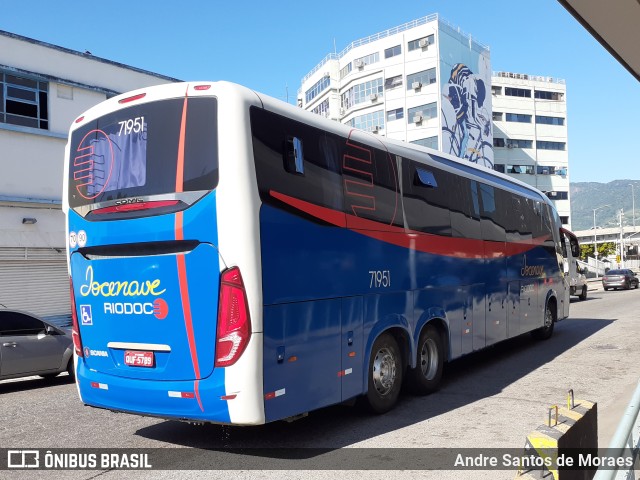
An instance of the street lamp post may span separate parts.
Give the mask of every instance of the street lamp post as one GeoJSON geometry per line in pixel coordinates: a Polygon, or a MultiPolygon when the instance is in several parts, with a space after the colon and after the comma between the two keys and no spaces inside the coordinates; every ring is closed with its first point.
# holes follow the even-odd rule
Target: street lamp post
{"type": "Polygon", "coordinates": [[[630,187],[631,185],[632,193],[632,222],[634,230],[634,234],[635,232],[635,201],[634,190],[634,186],[633,184],[629,184],[630,187]]]}
{"type": "Polygon", "coordinates": [[[593,218],[594,240],[594,252],[595,266],[596,280],[598,277],[598,260],[597,243],[597,239],[596,216],[596,211],[611,206],[609,205],[604,205],[593,209],[593,218]]]}

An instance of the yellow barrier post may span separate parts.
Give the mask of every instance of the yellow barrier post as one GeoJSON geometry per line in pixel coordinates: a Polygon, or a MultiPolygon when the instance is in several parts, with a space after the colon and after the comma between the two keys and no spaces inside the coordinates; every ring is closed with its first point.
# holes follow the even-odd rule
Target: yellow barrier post
{"type": "Polygon", "coordinates": [[[549,408],[546,423],[540,426],[527,436],[520,468],[516,476],[517,480],[531,479],[566,480],[591,480],[595,475],[597,468],[585,461],[589,455],[597,456],[597,403],[584,400],[575,400],[573,390],[569,390],[567,394],[567,408],[554,405],[549,408]],[[555,411],[554,419],[551,415],[555,411]]]}

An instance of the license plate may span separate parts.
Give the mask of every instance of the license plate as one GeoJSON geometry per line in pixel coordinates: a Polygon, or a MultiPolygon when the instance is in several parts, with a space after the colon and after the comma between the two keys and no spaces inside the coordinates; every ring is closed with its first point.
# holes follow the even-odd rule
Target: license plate
{"type": "Polygon", "coordinates": [[[154,352],[132,351],[126,351],[124,356],[125,360],[125,364],[129,366],[142,367],[154,367],[154,352]]]}

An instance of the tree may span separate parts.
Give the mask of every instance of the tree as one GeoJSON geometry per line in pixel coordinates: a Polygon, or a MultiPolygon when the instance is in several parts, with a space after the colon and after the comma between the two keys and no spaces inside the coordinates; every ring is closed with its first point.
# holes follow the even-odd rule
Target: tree
{"type": "MultiPolygon", "coordinates": [[[[615,253],[616,251],[616,246],[614,242],[605,242],[597,244],[598,258],[603,258],[615,253]]],[[[586,244],[580,244],[580,259],[585,260],[589,257],[593,257],[594,247],[592,243],[586,244]]]]}

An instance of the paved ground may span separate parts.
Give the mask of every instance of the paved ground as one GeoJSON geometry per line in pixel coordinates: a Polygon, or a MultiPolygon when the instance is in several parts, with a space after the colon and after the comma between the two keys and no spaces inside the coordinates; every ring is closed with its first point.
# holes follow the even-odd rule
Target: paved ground
{"type": "MultiPolygon", "coordinates": [[[[403,396],[397,409],[384,416],[371,416],[354,408],[338,406],[311,413],[308,418],[292,423],[276,423],[260,427],[234,428],[211,425],[197,426],[94,409],[80,405],[75,387],[63,376],[50,383],[34,379],[0,383],[0,446],[8,448],[166,448],[166,459],[177,468],[189,459],[205,471],[169,471],[137,472],[112,470],[100,471],[30,472],[0,472],[4,478],[116,479],[161,478],[221,478],[294,478],[333,479],[338,475],[388,480],[397,478],[470,479],[513,479],[515,471],[408,471],[397,467],[397,458],[388,449],[462,448],[521,449],[528,433],[544,422],[549,404],[564,403],[568,388],[573,388],[577,397],[598,402],[601,446],[607,444],[640,376],[640,349],[636,346],[640,333],[640,290],[603,292],[597,283],[591,283],[587,301],[572,300],[570,318],[558,324],[553,338],[539,343],[526,335],[460,359],[447,366],[442,388],[438,393],[425,397],[403,396]],[[276,471],[248,469],[250,464],[276,461],[279,454],[236,450],[252,448],[280,448],[280,454],[296,447],[327,449],[328,453],[352,449],[359,453],[373,453],[375,462],[388,461],[394,471],[296,471],[294,461],[291,468],[276,471]],[[214,456],[226,448],[236,449],[234,455],[245,470],[219,471],[214,456]]],[[[407,463],[411,455],[425,450],[408,450],[407,463]]]]}

